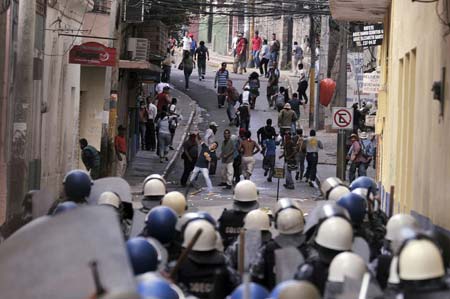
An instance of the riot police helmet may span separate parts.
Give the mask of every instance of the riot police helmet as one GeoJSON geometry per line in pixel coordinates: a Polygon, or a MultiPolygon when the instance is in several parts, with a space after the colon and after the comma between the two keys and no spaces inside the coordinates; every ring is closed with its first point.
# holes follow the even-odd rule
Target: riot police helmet
{"type": "Polygon", "coordinates": [[[64,201],[66,202],[59,203],[54,210],[52,214],[53,216],[59,214],[64,213],[71,210],[76,209],[78,206],[75,202],[71,201],[64,201]]]}
{"type": "Polygon", "coordinates": [[[183,234],[184,230],[189,222],[197,219],[201,219],[209,221],[215,228],[217,225],[216,221],[208,212],[202,211],[198,211],[200,212],[192,212],[186,213],[179,219],[175,228],[183,234]]]}
{"type": "Polygon", "coordinates": [[[145,226],[148,236],[152,237],[156,239],[163,244],[167,244],[174,239],[176,232],[176,226],[178,219],[177,215],[175,211],[169,207],[163,206],[157,206],[150,210],[147,215],[145,221],[145,226]]]}
{"type": "Polygon", "coordinates": [[[173,191],[168,193],[162,198],[161,205],[170,207],[171,208],[177,213],[178,217],[181,217],[187,209],[187,204],[185,196],[181,193],[177,191],[173,191]]]}
{"type": "Polygon", "coordinates": [[[253,282],[246,283],[244,283],[240,285],[231,293],[230,298],[231,299],[266,299],[269,295],[269,293],[266,288],[259,284],[253,282]]]}
{"type": "Polygon", "coordinates": [[[106,205],[111,206],[117,209],[119,209],[121,204],[121,200],[118,194],[114,192],[106,191],[99,196],[98,201],[97,200],[98,205],[106,205]]]}
{"type": "Polygon", "coordinates": [[[159,180],[165,184],[163,185],[167,185],[167,183],[163,176],[159,174],[152,174],[148,176],[144,179],[143,185],[144,184],[145,186],[145,183],[151,180],[155,179],[159,180]]]}
{"type": "Polygon", "coordinates": [[[285,208],[277,213],[275,219],[275,226],[279,233],[289,235],[299,233],[303,231],[305,221],[304,220],[303,212],[301,210],[294,208],[285,208]]]}
{"type": "Polygon", "coordinates": [[[346,220],[351,221],[350,215],[346,209],[340,206],[335,203],[325,203],[314,208],[310,213],[306,220],[304,231],[305,234],[310,235],[314,232],[318,224],[329,218],[334,216],[341,217],[345,218],[346,220]]]}
{"type": "Polygon", "coordinates": [[[143,195],[146,197],[155,198],[162,198],[166,193],[166,187],[164,183],[160,180],[156,179],[152,179],[145,182],[143,190],[143,195]]]}
{"type": "Polygon", "coordinates": [[[262,210],[260,209],[256,209],[251,211],[245,216],[244,221],[244,228],[250,230],[254,230],[269,231],[270,229],[270,219],[268,214],[262,210]]]}
{"type": "Polygon", "coordinates": [[[323,221],[319,226],[315,239],[315,243],[324,248],[329,249],[336,251],[346,251],[351,250],[353,243],[353,229],[349,221],[341,217],[334,216],[323,221]]]}
{"type": "Polygon", "coordinates": [[[169,282],[163,278],[152,272],[151,273],[147,273],[138,277],[137,286],[137,291],[139,295],[143,298],[153,298],[176,299],[182,299],[174,286],[169,282]]]}
{"type": "Polygon", "coordinates": [[[322,182],[320,187],[322,192],[323,193],[326,200],[329,200],[330,198],[330,194],[333,189],[340,187],[346,187],[346,186],[342,180],[336,177],[329,177],[322,182]]]}
{"type": "Polygon", "coordinates": [[[321,297],[320,293],[316,286],[310,282],[306,281],[288,280],[278,284],[272,291],[268,299],[320,299],[321,297]]]}
{"type": "Polygon", "coordinates": [[[328,198],[327,199],[331,201],[337,201],[342,197],[347,194],[351,192],[349,188],[347,186],[339,185],[341,186],[337,186],[331,190],[330,191],[328,194],[328,198]]]}
{"type": "Polygon", "coordinates": [[[252,181],[248,180],[243,180],[238,183],[235,187],[234,192],[234,200],[233,209],[241,211],[248,212],[259,207],[258,198],[258,191],[256,185],[252,181]]]}
{"type": "Polygon", "coordinates": [[[337,204],[347,209],[350,215],[351,219],[354,224],[361,224],[364,220],[366,214],[367,208],[367,203],[366,199],[359,195],[354,193],[348,193],[340,198],[337,202],[337,204]]]}
{"type": "Polygon", "coordinates": [[[348,277],[360,281],[364,275],[367,271],[366,265],[363,259],[358,255],[354,253],[350,252],[343,252],[334,257],[331,263],[329,268],[328,281],[333,282],[343,283],[346,277],[348,277]]]}
{"type": "Polygon", "coordinates": [[[389,219],[386,226],[386,232],[385,239],[389,241],[393,241],[394,239],[398,239],[400,236],[400,231],[405,228],[409,227],[410,228],[418,228],[418,224],[415,218],[412,216],[408,214],[396,214],[389,219]]]}
{"type": "Polygon", "coordinates": [[[68,172],[63,179],[64,191],[67,197],[72,200],[82,200],[89,196],[91,191],[91,187],[93,183],[90,176],[85,170],[76,169],[68,172]]]}
{"type": "Polygon", "coordinates": [[[127,250],[130,261],[135,275],[137,275],[156,270],[158,265],[158,254],[155,248],[144,238],[139,237],[129,239],[126,243],[127,250]]]}
{"type": "Polygon", "coordinates": [[[200,228],[202,231],[197,241],[192,248],[193,251],[210,251],[216,249],[217,240],[218,236],[216,232],[215,228],[209,221],[202,219],[197,219],[188,223],[184,231],[184,238],[182,246],[186,249],[192,240],[197,232],[200,228]]]}

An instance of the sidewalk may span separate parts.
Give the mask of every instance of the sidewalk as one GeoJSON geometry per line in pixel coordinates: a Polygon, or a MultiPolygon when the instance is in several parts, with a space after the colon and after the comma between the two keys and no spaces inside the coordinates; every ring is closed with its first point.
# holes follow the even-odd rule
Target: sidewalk
{"type": "Polygon", "coordinates": [[[129,163],[124,179],[127,180],[131,187],[132,193],[135,195],[142,193],[143,181],[148,175],[156,173],[161,174],[166,177],[172,166],[173,167],[180,151],[185,136],[189,131],[197,109],[196,103],[188,96],[177,90],[173,89],[171,92],[172,96],[178,98],[177,109],[182,116],[182,120],[180,121],[173,140],[173,147],[176,149],[169,151],[169,162],[160,163],[159,158],[156,154],[156,152],[140,150],[136,155],[133,161],[129,163]]]}

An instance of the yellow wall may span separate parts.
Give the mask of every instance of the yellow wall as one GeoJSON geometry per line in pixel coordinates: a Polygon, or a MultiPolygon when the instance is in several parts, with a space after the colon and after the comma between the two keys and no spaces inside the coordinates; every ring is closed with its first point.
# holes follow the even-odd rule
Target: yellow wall
{"type": "Polygon", "coordinates": [[[377,133],[381,134],[381,153],[379,178],[385,190],[389,191],[390,186],[395,186],[395,199],[394,212],[406,212],[413,210],[430,218],[436,224],[450,229],[450,217],[448,217],[448,207],[450,203],[450,135],[450,83],[450,34],[444,35],[450,29],[441,25],[436,13],[436,3],[427,4],[402,0],[393,0],[390,13],[385,22],[386,39],[381,51],[380,62],[382,69],[382,90],[379,97],[379,109],[377,119],[377,133]],[[431,90],[433,82],[440,80],[442,67],[446,67],[445,95],[446,103],[444,114],[440,116],[440,103],[434,99],[431,90]]]}

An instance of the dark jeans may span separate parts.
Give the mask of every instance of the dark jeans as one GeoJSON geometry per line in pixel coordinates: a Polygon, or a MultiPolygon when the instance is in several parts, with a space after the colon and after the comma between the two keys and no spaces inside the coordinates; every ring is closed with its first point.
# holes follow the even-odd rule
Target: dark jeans
{"type": "Polygon", "coordinates": [[[227,105],[227,115],[229,119],[230,123],[235,117],[235,111],[234,104],[232,102],[228,102],[227,105]]]}
{"type": "Polygon", "coordinates": [[[308,96],[306,95],[306,91],[308,87],[308,83],[305,79],[304,81],[299,82],[298,88],[299,98],[300,100],[304,99],[304,104],[307,104],[308,100],[308,96]]]}
{"type": "Polygon", "coordinates": [[[224,106],[226,97],[225,93],[227,89],[227,87],[225,86],[219,86],[218,89],[218,105],[220,106],[224,106]]]}
{"type": "Polygon", "coordinates": [[[185,84],[185,88],[188,89],[189,87],[189,79],[192,73],[192,69],[184,69],[185,84]]]}
{"type": "Polygon", "coordinates": [[[147,124],[146,133],[146,143],[145,141],[146,150],[151,150],[151,151],[155,150],[156,144],[156,138],[154,121],[152,120],[148,120],[147,124]]]}
{"type": "Polygon", "coordinates": [[[147,123],[143,122],[139,122],[139,128],[140,138],[141,146],[142,150],[146,149],[146,145],[145,147],[146,141],[146,135],[147,123]]]}
{"type": "Polygon", "coordinates": [[[217,160],[218,162],[217,156],[214,155],[211,160],[209,166],[209,175],[215,175],[217,167],[217,160]]]}
{"type": "Polygon", "coordinates": [[[194,159],[191,161],[190,162],[187,158],[185,159],[184,160],[184,170],[180,181],[182,186],[186,185],[190,174],[194,168],[196,163],[196,159],[194,159]]]}
{"type": "Polygon", "coordinates": [[[316,179],[317,168],[318,160],[318,153],[314,152],[312,152],[306,154],[307,166],[305,177],[312,181],[315,181],[316,179]]]}
{"type": "Polygon", "coordinates": [[[161,81],[164,82],[169,83],[170,81],[171,69],[171,65],[167,66],[168,65],[164,65],[163,68],[163,72],[161,76],[161,81]]]}
{"type": "Polygon", "coordinates": [[[260,62],[259,68],[260,70],[260,74],[262,75],[264,75],[262,74],[267,75],[268,72],[267,67],[268,69],[268,64],[269,60],[265,58],[263,58],[260,62]]]}
{"type": "Polygon", "coordinates": [[[198,59],[197,65],[198,69],[198,74],[199,78],[202,76],[204,76],[206,71],[206,59],[198,59]]]}
{"type": "Polygon", "coordinates": [[[356,162],[350,161],[349,174],[349,182],[351,183],[356,177],[356,171],[358,171],[358,177],[362,176],[366,176],[367,172],[367,166],[369,166],[365,163],[360,162],[356,162]]]}
{"type": "Polygon", "coordinates": [[[299,171],[298,169],[300,179],[303,178],[303,177],[305,170],[304,164],[306,156],[304,153],[299,153],[297,156],[297,161],[299,169],[299,171]]]}
{"type": "Polygon", "coordinates": [[[247,132],[249,129],[249,127],[250,119],[246,118],[247,119],[242,119],[241,117],[240,122],[240,128],[244,128],[247,132]]]}
{"type": "Polygon", "coordinates": [[[236,183],[240,181],[241,171],[241,156],[239,155],[238,157],[234,158],[233,164],[234,174],[234,179],[236,183]]]}

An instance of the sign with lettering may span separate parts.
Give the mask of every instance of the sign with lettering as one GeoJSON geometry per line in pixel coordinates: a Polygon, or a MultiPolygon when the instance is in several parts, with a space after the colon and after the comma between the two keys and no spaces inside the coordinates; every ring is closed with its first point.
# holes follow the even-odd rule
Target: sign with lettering
{"type": "Polygon", "coordinates": [[[99,43],[95,42],[88,42],[83,44],[72,47],[69,54],[69,63],[104,67],[109,66],[116,66],[116,49],[107,47],[99,43]]]}
{"type": "Polygon", "coordinates": [[[381,45],[384,37],[384,29],[383,24],[375,24],[371,25],[358,25],[354,26],[352,32],[352,36],[353,46],[358,47],[365,47],[381,45]]]}
{"type": "Polygon", "coordinates": [[[285,177],[284,168],[274,168],[274,170],[273,177],[276,178],[281,179],[285,177]]]}

